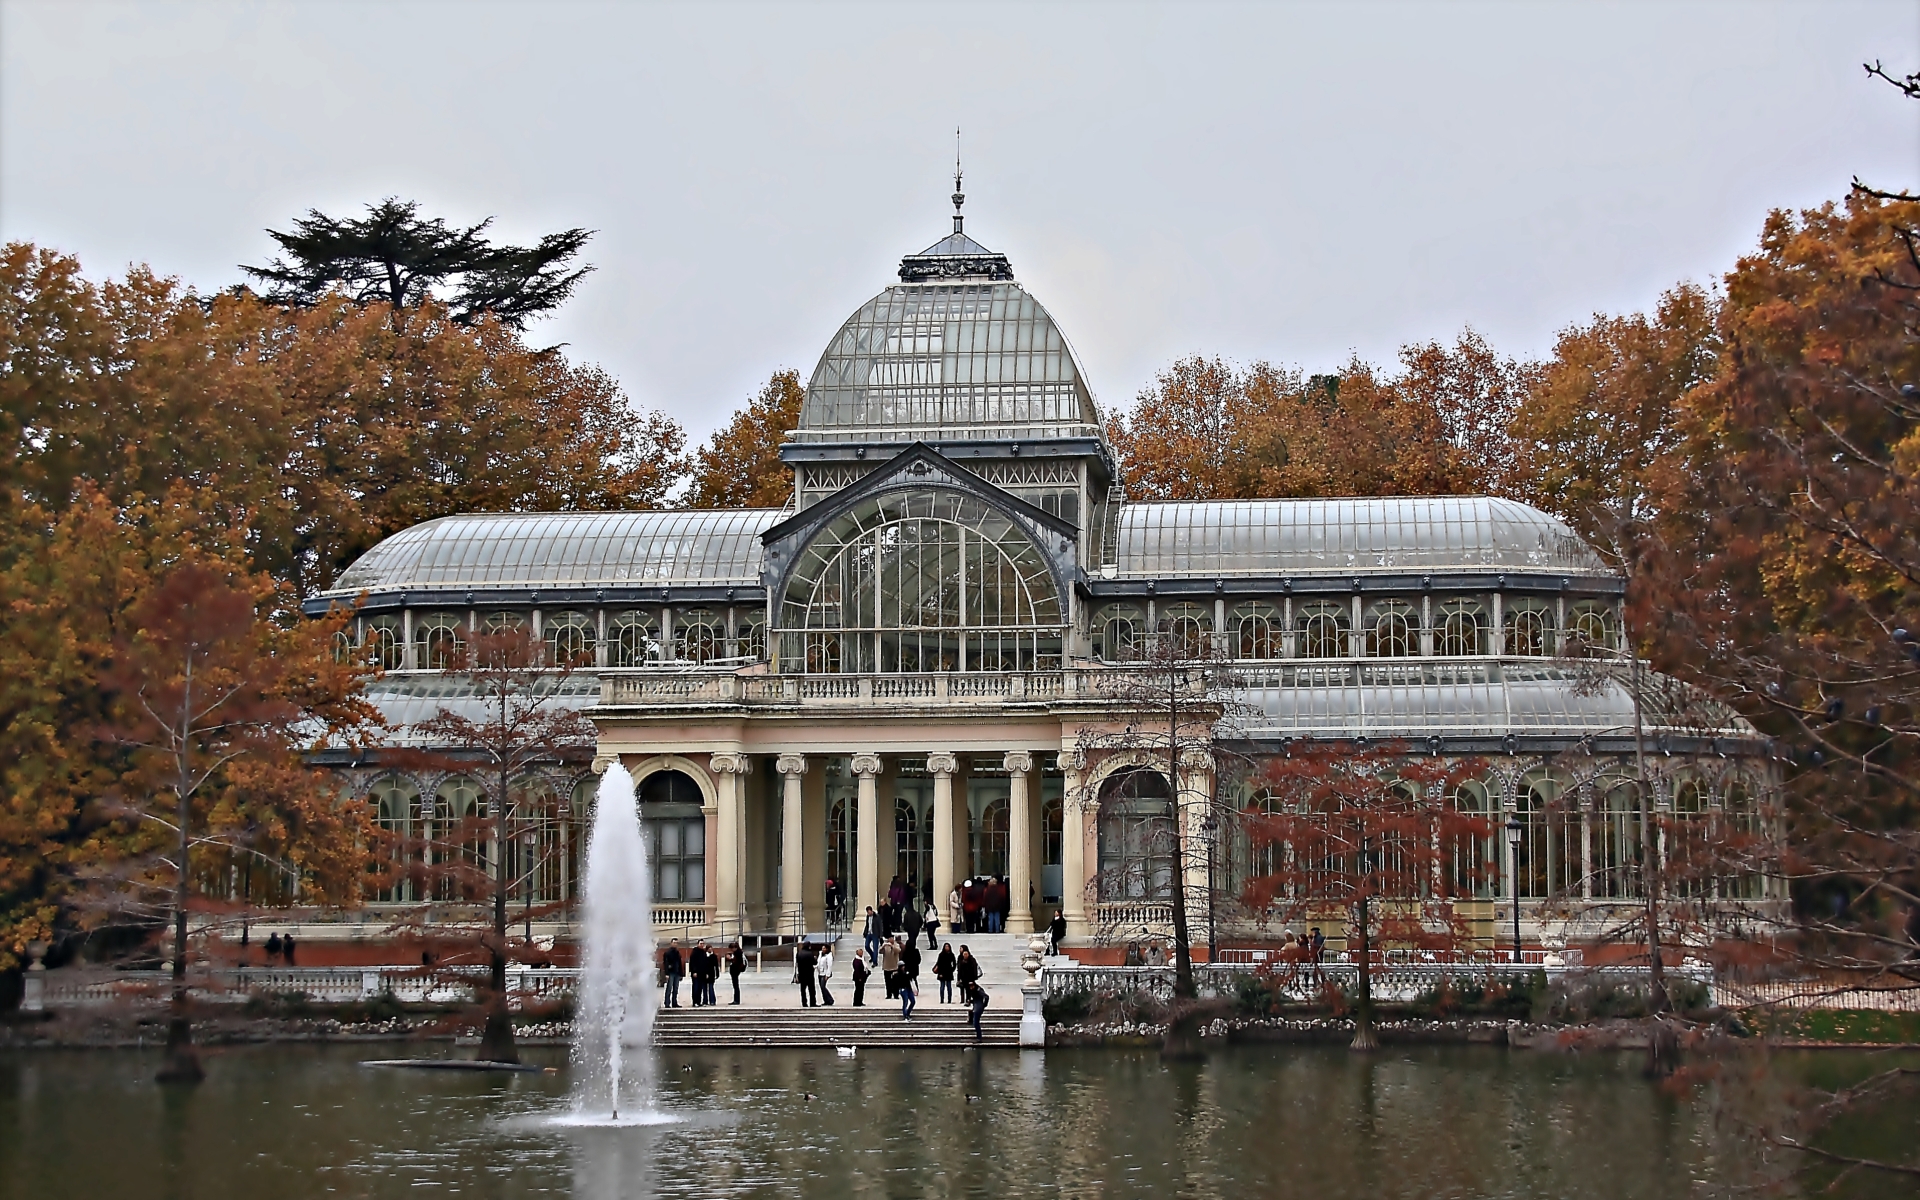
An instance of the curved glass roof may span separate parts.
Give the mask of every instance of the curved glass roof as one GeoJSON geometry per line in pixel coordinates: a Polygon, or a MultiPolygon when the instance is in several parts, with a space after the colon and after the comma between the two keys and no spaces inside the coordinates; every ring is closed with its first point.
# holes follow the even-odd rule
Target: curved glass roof
{"type": "MultiPolygon", "coordinates": [[[[802,442],[1003,439],[1099,436],[1099,418],[1090,392],[1063,334],[1043,307],[1016,282],[977,277],[957,282],[905,282],[887,289],[857,310],[833,337],[811,377],[794,440],[802,442]]],[[[936,258],[944,242],[930,248],[928,262],[936,258]]]]}
{"type": "Polygon", "coordinates": [[[434,519],[386,538],[353,563],[324,596],[415,589],[687,584],[759,584],[762,561],[760,533],[788,514],[780,509],[596,512],[564,514],[464,514],[434,519]]]}
{"type": "Polygon", "coordinates": [[[1604,562],[1559,519],[1519,502],[1491,497],[1450,496],[1133,503],[1121,507],[1116,570],[1123,577],[1162,578],[1188,576],[1281,575],[1318,572],[1477,570],[1505,568],[1611,574],[1604,562]]]}
{"type": "MultiPolygon", "coordinates": [[[[1239,710],[1222,723],[1244,737],[1310,736],[1424,739],[1431,736],[1632,736],[1635,718],[1631,692],[1614,680],[1583,680],[1567,667],[1491,664],[1395,667],[1339,666],[1317,669],[1275,670],[1269,679],[1251,679],[1234,693],[1239,710]]],[[[1666,705],[1651,704],[1645,717],[1648,733],[1747,738],[1758,736],[1752,726],[1724,706],[1700,703],[1685,712],[1666,711],[1666,705]]]]}

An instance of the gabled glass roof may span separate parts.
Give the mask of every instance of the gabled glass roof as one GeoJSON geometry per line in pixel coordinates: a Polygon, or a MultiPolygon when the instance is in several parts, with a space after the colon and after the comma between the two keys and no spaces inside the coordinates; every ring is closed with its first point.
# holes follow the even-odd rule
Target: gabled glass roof
{"type": "MultiPolygon", "coordinates": [[[[370,740],[386,746],[422,744],[422,738],[410,728],[436,717],[444,710],[480,723],[488,719],[486,695],[480,694],[471,679],[454,674],[409,672],[368,680],[360,693],[379,712],[390,728],[375,734],[370,740]]],[[[552,676],[536,684],[536,690],[552,696],[545,706],[552,711],[580,711],[598,702],[601,691],[598,676],[591,671],[580,671],[561,679],[552,676]]]]}
{"type": "Polygon", "coordinates": [[[1160,578],[1188,576],[1283,575],[1318,572],[1483,570],[1506,568],[1612,574],[1598,556],[1560,520],[1520,502],[1490,497],[1452,496],[1138,503],[1121,507],[1116,567],[1121,577],[1160,578]]]}
{"type": "Polygon", "coordinates": [[[758,585],[762,561],[760,533],[788,514],[780,509],[711,510],[552,514],[464,514],[431,520],[385,539],[356,561],[324,595],[339,596],[412,589],[715,584],[758,585]]]}
{"type": "MultiPolygon", "coordinates": [[[[1045,309],[1018,282],[976,279],[953,282],[904,283],[888,288],[854,313],[834,336],[812,375],[794,439],[801,442],[1002,439],[1100,436],[1094,401],[1064,336],[1045,309]]],[[[957,233],[935,245],[937,249],[956,239],[972,243],[957,233]]]]}

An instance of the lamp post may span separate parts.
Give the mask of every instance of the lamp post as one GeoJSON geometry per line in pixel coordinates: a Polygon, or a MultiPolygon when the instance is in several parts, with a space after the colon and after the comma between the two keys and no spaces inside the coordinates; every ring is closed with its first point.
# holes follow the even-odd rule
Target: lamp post
{"type": "Polygon", "coordinates": [[[1509,860],[1512,865],[1508,880],[1513,916],[1513,961],[1517,968],[1521,960],[1520,903],[1518,888],[1518,849],[1525,828],[1516,816],[1510,816],[1505,826],[1506,838],[1510,853],[1509,860]]]}
{"type": "Polygon", "coordinates": [[[1216,870],[1215,839],[1219,824],[1214,813],[1210,809],[1203,822],[1202,828],[1206,838],[1207,858],[1207,915],[1209,963],[1218,962],[1215,913],[1216,870]]]}
{"type": "Polygon", "coordinates": [[[529,829],[522,833],[522,844],[525,852],[523,883],[523,916],[524,938],[531,954],[531,897],[535,868],[535,853],[538,843],[538,836],[536,831],[529,829]]]}

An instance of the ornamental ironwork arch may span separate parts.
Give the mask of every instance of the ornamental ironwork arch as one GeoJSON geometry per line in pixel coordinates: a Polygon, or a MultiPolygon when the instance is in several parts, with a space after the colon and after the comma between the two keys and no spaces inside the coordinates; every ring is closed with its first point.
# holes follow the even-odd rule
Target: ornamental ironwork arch
{"type": "Polygon", "coordinates": [[[1048,670],[1060,667],[1067,617],[1050,564],[1038,546],[1007,514],[975,497],[953,490],[933,488],[889,493],[855,505],[829,522],[798,555],[780,603],[780,668],[786,672],[833,673],[1048,670]]]}

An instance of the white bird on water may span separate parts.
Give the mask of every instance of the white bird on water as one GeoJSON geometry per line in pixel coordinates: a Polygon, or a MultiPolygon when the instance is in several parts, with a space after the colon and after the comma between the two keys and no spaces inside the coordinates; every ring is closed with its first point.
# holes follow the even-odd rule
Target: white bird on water
{"type": "Polygon", "coordinates": [[[857,1052],[857,1046],[836,1046],[836,1051],[839,1057],[846,1058],[852,1058],[856,1056],[857,1052]]]}

